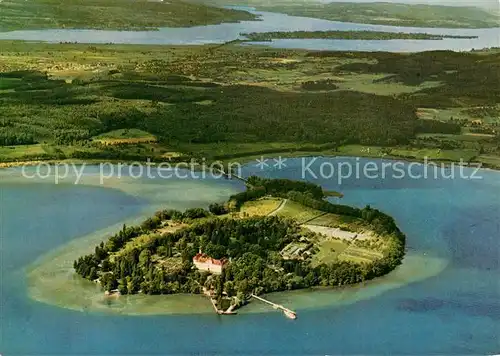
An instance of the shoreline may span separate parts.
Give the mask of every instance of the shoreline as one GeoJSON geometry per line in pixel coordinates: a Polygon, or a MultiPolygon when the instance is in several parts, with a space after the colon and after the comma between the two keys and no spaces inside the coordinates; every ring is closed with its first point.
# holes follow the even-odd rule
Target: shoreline
{"type": "MultiPolygon", "coordinates": [[[[324,151],[276,151],[276,152],[265,154],[257,154],[239,155],[234,159],[240,159],[239,163],[243,165],[247,164],[255,159],[263,157],[269,159],[275,158],[279,156],[285,158],[304,158],[308,157],[329,158],[361,158],[383,160],[399,161],[407,163],[411,163],[415,162],[423,165],[426,163],[425,159],[414,158],[391,155],[380,156],[370,155],[363,155],[324,151]]],[[[185,164],[189,165],[192,162],[186,161],[175,161],[171,162],[167,160],[163,162],[148,161],[149,157],[142,160],[121,160],[111,159],[106,161],[99,159],[81,160],[83,159],[70,159],[58,160],[50,159],[44,160],[0,162],[0,171],[4,169],[36,166],[40,164],[47,164],[53,166],[65,164],[79,166],[84,165],[97,166],[108,163],[115,164],[121,164],[125,166],[131,165],[135,163],[148,164],[154,168],[163,163],[167,163],[171,165],[185,164]]],[[[442,159],[428,159],[427,163],[431,163],[441,164],[447,168],[455,165],[459,165],[468,168],[478,168],[482,170],[493,171],[500,171],[500,166],[490,165],[479,162],[461,162],[467,164],[463,165],[458,161],[442,159]]],[[[232,158],[225,158],[221,156],[217,159],[207,160],[205,163],[206,166],[216,162],[220,162],[224,164],[232,162],[232,158]]],[[[197,164],[196,167],[201,169],[202,164],[197,164]]]]}
{"type": "MultiPolygon", "coordinates": [[[[27,278],[27,292],[30,298],[36,301],[68,309],[81,311],[102,312],[110,314],[139,315],[213,314],[212,307],[202,295],[142,295],[122,296],[118,298],[106,298],[98,285],[75,275],[72,264],[73,259],[86,251],[91,251],[93,246],[106,239],[124,223],[133,224],[148,216],[160,206],[164,207],[161,200],[151,201],[146,198],[148,204],[140,213],[87,235],[78,237],[45,253],[23,269],[27,278]]],[[[437,275],[447,266],[448,262],[445,258],[426,256],[425,252],[417,253],[409,251],[404,258],[402,264],[388,274],[367,282],[341,287],[317,287],[292,291],[279,292],[267,294],[271,299],[297,309],[317,309],[323,307],[348,304],[376,296],[393,289],[437,275]],[[310,298],[315,298],[314,306],[310,306],[310,298]]],[[[268,312],[272,311],[258,303],[250,303],[241,310],[241,314],[268,312]]],[[[117,182],[107,187],[120,190],[126,194],[142,194],[133,190],[131,182],[117,182]]]]}
{"type": "MultiPolygon", "coordinates": [[[[72,258],[88,250],[90,245],[106,240],[106,234],[117,229],[122,223],[118,223],[89,235],[77,238],[43,255],[25,268],[27,279],[27,292],[29,297],[38,302],[76,311],[137,316],[150,315],[213,315],[212,306],[203,295],[183,294],[161,295],[123,295],[117,298],[110,298],[105,296],[100,286],[92,282],[76,276],[71,265],[72,258]],[[43,285],[49,281],[50,286],[43,285]]],[[[442,258],[428,256],[424,253],[416,253],[412,251],[406,253],[401,265],[386,275],[361,283],[337,287],[317,287],[288,291],[270,293],[265,296],[275,302],[285,304],[298,310],[312,310],[328,307],[347,305],[378,296],[390,290],[405,286],[437,275],[447,267],[448,261],[442,258]],[[314,304],[310,304],[311,298],[314,298],[314,304]]],[[[275,311],[259,303],[249,303],[243,308],[238,309],[239,314],[269,313],[275,311]]],[[[140,220],[139,216],[123,221],[130,223],[140,220]]]]}
{"type": "MultiPolygon", "coordinates": [[[[79,277],[73,269],[73,261],[82,254],[92,252],[95,245],[107,239],[125,224],[134,225],[139,223],[159,209],[169,207],[179,207],[179,203],[185,203],[184,208],[190,206],[190,201],[184,202],[184,196],[177,197],[179,202],[164,192],[158,197],[158,188],[153,190],[140,184],[122,177],[106,184],[104,188],[115,189],[131,196],[140,196],[148,202],[139,212],[120,221],[86,235],[76,237],[42,254],[31,263],[19,270],[26,276],[27,294],[32,300],[46,304],[78,311],[108,312],[122,314],[121,307],[128,308],[131,298],[136,305],[132,310],[124,313],[128,315],[145,315],[136,309],[141,309],[141,303],[147,303],[147,307],[156,311],[145,314],[162,314],[163,305],[157,307],[158,303],[165,302],[159,298],[148,298],[166,296],[137,296],[137,298],[122,297],[114,299],[105,297],[101,288],[96,284],[79,277]]],[[[168,298],[168,302],[186,311],[181,314],[188,314],[195,306],[203,312],[206,300],[200,296],[182,295],[180,299],[178,294],[175,298],[168,298]],[[195,303],[197,298],[201,298],[202,303],[195,303]]],[[[210,201],[222,195],[227,196],[237,191],[228,186],[220,186],[214,185],[202,196],[194,192],[190,198],[195,202],[200,199],[210,201]]],[[[180,180],[172,183],[174,190],[192,190],[197,187],[205,189],[206,185],[198,181],[184,182],[180,180]]],[[[100,186],[97,176],[86,177],[82,184],[89,186],[100,186]]],[[[164,191],[168,190],[169,184],[158,184],[157,187],[163,187],[164,191]]],[[[31,184],[43,184],[43,181],[36,181],[31,184]]],[[[207,311],[213,312],[211,308],[207,311]]]]}

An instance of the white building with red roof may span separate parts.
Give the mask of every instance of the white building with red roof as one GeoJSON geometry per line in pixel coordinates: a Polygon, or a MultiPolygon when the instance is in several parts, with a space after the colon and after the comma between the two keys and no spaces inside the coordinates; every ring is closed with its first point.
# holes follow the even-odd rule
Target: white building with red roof
{"type": "Polygon", "coordinates": [[[220,274],[225,267],[229,261],[226,258],[218,259],[213,258],[205,254],[200,251],[200,252],[193,257],[193,263],[199,270],[206,271],[212,273],[220,274]]]}

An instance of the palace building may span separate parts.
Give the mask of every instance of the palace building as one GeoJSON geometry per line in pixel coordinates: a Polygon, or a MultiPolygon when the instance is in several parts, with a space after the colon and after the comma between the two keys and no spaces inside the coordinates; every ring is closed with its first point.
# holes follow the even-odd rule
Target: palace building
{"type": "Polygon", "coordinates": [[[225,258],[221,259],[215,259],[201,252],[201,251],[193,257],[193,263],[199,270],[206,271],[213,273],[220,274],[225,267],[229,261],[225,258]]]}

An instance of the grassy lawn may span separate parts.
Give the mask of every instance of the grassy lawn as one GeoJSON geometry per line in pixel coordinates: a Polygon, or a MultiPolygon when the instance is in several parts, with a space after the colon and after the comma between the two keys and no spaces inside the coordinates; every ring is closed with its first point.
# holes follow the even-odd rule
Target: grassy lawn
{"type": "Polygon", "coordinates": [[[486,123],[492,123],[499,122],[500,105],[494,105],[496,106],[476,107],[465,109],[463,107],[449,108],[418,108],[417,115],[422,119],[431,119],[443,121],[447,121],[453,118],[455,120],[462,120],[471,121],[479,119],[486,123]]]}
{"type": "Polygon", "coordinates": [[[496,167],[499,168],[500,166],[500,158],[499,156],[481,155],[479,157],[478,155],[477,161],[492,167],[496,167]]]}
{"type": "Polygon", "coordinates": [[[306,207],[302,205],[292,201],[288,200],[285,206],[279,211],[277,215],[281,217],[288,218],[294,218],[297,222],[302,223],[320,215],[325,213],[320,211],[306,207]]]}
{"type": "Polygon", "coordinates": [[[374,146],[354,145],[346,145],[338,148],[338,153],[340,156],[344,155],[348,156],[371,157],[381,157],[385,155],[383,147],[374,146]]]}
{"type": "Polygon", "coordinates": [[[446,150],[436,149],[428,148],[430,149],[415,149],[393,148],[390,152],[390,156],[396,156],[404,158],[412,158],[420,160],[426,158],[430,160],[437,160],[458,161],[462,160],[466,162],[477,156],[478,152],[477,150],[467,149],[446,150]]]}
{"type": "Polygon", "coordinates": [[[144,131],[137,129],[119,129],[104,133],[97,136],[96,135],[96,139],[151,139],[155,139],[154,135],[144,131]]]}
{"type": "Polygon", "coordinates": [[[242,215],[255,216],[263,216],[267,215],[271,213],[278,208],[282,201],[282,199],[276,198],[267,198],[269,199],[264,199],[253,201],[249,201],[244,203],[240,211],[242,215]]]}
{"type": "Polygon", "coordinates": [[[418,133],[417,138],[434,138],[444,140],[458,141],[469,142],[479,142],[484,140],[485,139],[495,137],[491,135],[481,134],[473,134],[465,133],[463,134],[458,135],[450,134],[419,134],[418,133]]]}
{"type": "Polygon", "coordinates": [[[0,90],[3,91],[7,91],[12,90],[21,85],[23,85],[23,83],[21,79],[15,78],[0,78],[0,90]]]}
{"type": "Polygon", "coordinates": [[[440,82],[427,81],[419,85],[405,85],[404,83],[385,81],[386,82],[380,80],[390,77],[385,74],[347,74],[341,77],[343,78],[336,83],[340,89],[347,90],[351,90],[380,95],[391,95],[407,93],[413,93],[428,88],[436,87],[440,86],[440,82]]]}
{"type": "Polygon", "coordinates": [[[223,157],[246,157],[255,155],[268,154],[299,151],[308,150],[321,150],[324,145],[312,144],[307,144],[280,142],[233,143],[225,143],[201,144],[181,144],[175,147],[180,151],[190,153],[196,153],[204,156],[225,158],[223,157]]]}
{"type": "Polygon", "coordinates": [[[24,158],[28,159],[32,156],[35,157],[47,153],[41,144],[34,144],[32,145],[5,146],[0,146],[0,161],[3,160],[15,159],[24,158]]]}
{"type": "Polygon", "coordinates": [[[137,129],[118,129],[120,130],[115,130],[105,133],[99,135],[94,138],[93,137],[93,141],[102,143],[107,145],[124,144],[128,144],[147,143],[156,142],[156,137],[150,133],[137,129]]]}
{"type": "Polygon", "coordinates": [[[351,246],[342,252],[338,258],[355,262],[371,262],[380,258],[383,256],[382,253],[378,252],[368,249],[357,247],[351,246]]]}
{"type": "Polygon", "coordinates": [[[344,215],[330,214],[322,215],[308,222],[308,224],[313,225],[332,227],[347,228],[351,231],[357,231],[363,228],[363,221],[360,219],[356,219],[356,218],[344,215]]]}
{"type": "Polygon", "coordinates": [[[311,262],[314,267],[323,263],[327,264],[333,262],[338,259],[339,255],[346,249],[348,248],[349,244],[341,240],[328,239],[330,240],[325,240],[321,241],[316,245],[319,247],[319,251],[314,255],[311,262]]]}
{"type": "Polygon", "coordinates": [[[356,59],[346,60],[344,59],[334,58],[321,63],[314,62],[309,59],[301,59],[293,63],[293,67],[284,69],[277,68],[263,69],[252,69],[245,71],[235,72],[231,73],[233,81],[240,84],[261,86],[283,91],[304,91],[300,84],[304,82],[311,81],[332,80],[338,88],[334,90],[346,90],[362,92],[372,94],[389,96],[408,93],[414,93],[424,89],[438,87],[442,83],[435,81],[426,81],[419,85],[408,85],[398,82],[382,81],[382,79],[391,77],[393,75],[385,74],[343,73],[340,75],[333,75],[330,68],[347,64],[367,62],[356,59]]]}
{"type": "Polygon", "coordinates": [[[474,117],[465,112],[463,108],[457,107],[459,108],[438,108],[440,109],[432,108],[418,108],[417,113],[418,117],[422,119],[434,120],[445,121],[449,121],[450,119],[459,120],[465,120],[469,121],[474,119],[474,117]]]}
{"type": "Polygon", "coordinates": [[[113,260],[116,256],[120,256],[124,255],[135,248],[141,247],[141,246],[150,241],[151,241],[155,234],[144,234],[132,239],[125,244],[122,248],[112,255],[111,259],[113,260]]]}

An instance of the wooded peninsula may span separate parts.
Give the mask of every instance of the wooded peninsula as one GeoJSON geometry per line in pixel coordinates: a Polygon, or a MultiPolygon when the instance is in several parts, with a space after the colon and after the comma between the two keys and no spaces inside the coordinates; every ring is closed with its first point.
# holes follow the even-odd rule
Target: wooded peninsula
{"type": "Polygon", "coordinates": [[[251,295],[322,286],[339,286],[363,282],[388,273],[401,263],[405,252],[405,237],[391,217],[369,206],[362,209],[330,203],[326,198],[327,194],[321,187],[311,183],[284,179],[265,179],[252,176],[247,181],[247,190],[230,197],[226,203],[212,203],[208,209],[194,208],[183,212],[172,210],[159,211],[138,226],[125,226],[108,240],[95,247],[94,253],[82,257],[74,262],[74,268],[80,276],[100,284],[107,294],[148,294],[203,293],[210,296],[220,310],[233,310],[245,304],[251,295]]]}

